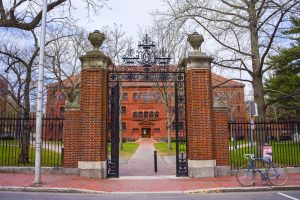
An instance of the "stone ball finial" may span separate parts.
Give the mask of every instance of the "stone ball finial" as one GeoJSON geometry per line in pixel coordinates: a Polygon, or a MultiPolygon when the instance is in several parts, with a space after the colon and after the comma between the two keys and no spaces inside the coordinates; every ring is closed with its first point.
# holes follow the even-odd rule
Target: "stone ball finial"
{"type": "Polygon", "coordinates": [[[93,31],[95,32],[89,33],[88,39],[91,43],[94,48],[94,50],[99,50],[100,47],[105,39],[105,35],[98,30],[93,31]]]}
{"type": "Polygon", "coordinates": [[[201,51],[201,49],[198,49],[202,46],[201,45],[204,41],[203,35],[202,35],[195,31],[195,32],[189,35],[187,39],[187,40],[192,47],[193,49],[193,51],[201,51]]]}

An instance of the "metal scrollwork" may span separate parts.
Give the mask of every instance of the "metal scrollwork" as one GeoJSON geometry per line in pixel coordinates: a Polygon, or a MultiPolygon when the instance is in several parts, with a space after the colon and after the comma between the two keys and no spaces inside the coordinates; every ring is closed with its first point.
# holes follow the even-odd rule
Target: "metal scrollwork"
{"type": "Polygon", "coordinates": [[[145,71],[150,71],[150,67],[154,66],[155,65],[162,65],[166,66],[169,65],[171,58],[168,54],[166,49],[164,47],[159,50],[157,50],[156,46],[148,34],[145,34],[145,35],[138,45],[138,49],[136,50],[130,47],[129,48],[126,52],[124,56],[122,57],[124,65],[128,65],[132,66],[137,65],[143,66],[145,71]]]}

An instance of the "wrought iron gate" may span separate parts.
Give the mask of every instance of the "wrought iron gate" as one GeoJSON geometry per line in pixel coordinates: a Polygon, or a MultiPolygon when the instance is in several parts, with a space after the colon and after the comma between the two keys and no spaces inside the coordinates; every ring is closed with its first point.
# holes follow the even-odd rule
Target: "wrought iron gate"
{"type": "Polygon", "coordinates": [[[108,141],[108,153],[107,172],[107,176],[110,177],[119,177],[119,95],[119,82],[116,82],[111,88],[110,94],[108,95],[112,98],[110,98],[109,106],[110,120],[109,126],[108,141]]]}
{"type": "Polygon", "coordinates": [[[186,118],[187,120],[186,112],[185,107],[186,109],[185,92],[185,87],[184,74],[179,74],[178,82],[175,82],[175,113],[176,135],[176,176],[188,176],[187,150],[188,149],[187,142],[187,137],[186,118]]]}
{"type": "Polygon", "coordinates": [[[180,66],[169,65],[170,58],[164,48],[157,50],[156,46],[149,36],[146,34],[142,41],[138,45],[139,50],[135,51],[131,48],[129,48],[126,54],[123,58],[123,65],[119,67],[113,66],[109,66],[108,77],[108,86],[109,90],[108,94],[109,106],[109,118],[108,143],[108,156],[107,169],[108,177],[119,177],[119,111],[120,113],[119,104],[119,91],[120,87],[119,82],[150,82],[159,81],[163,83],[168,83],[174,91],[174,110],[175,118],[174,125],[176,133],[176,176],[188,176],[187,157],[187,145],[186,122],[186,114],[185,109],[186,105],[185,96],[185,68],[180,66]]]}

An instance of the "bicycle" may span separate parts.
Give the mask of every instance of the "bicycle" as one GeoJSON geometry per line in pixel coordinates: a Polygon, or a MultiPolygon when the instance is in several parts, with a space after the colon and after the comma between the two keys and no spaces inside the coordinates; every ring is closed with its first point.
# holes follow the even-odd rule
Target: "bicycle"
{"type": "MultiPolygon", "coordinates": [[[[254,185],[254,184],[256,180],[256,176],[257,172],[259,172],[261,179],[261,180],[269,182],[274,185],[279,186],[283,185],[287,182],[288,178],[288,173],[286,169],[282,166],[275,165],[270,158],[255,158],[253,154],[244,154],[244,158],[248,160],[250,159],[248,166],[238,168],[237,172],[236,173],[236,178],[239,183],[243,186],[249,186],[254,185]],[[259,160],[257,161],[263,161],[265,165],[265,169],[260,169],[255,166],[255,161],[259,160]]],[[[271,155],[273,154],[268,154],[271,155]]]]}

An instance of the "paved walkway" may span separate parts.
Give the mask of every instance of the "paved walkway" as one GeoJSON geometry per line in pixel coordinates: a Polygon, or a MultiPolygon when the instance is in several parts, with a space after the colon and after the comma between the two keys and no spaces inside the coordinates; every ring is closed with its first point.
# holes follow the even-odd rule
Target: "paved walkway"
{"type": "MultiPolygon", "coordinates": [[[[235,178],[235,176],[230,176],[211,178],[201,178],[197,179],[191,178],[177,178],[169,179],[161,178],[156,176],[156,179],[113,179],[101,180],[93,178],[88,178],[76,176],[60,175],[42,175],[42,181],[43,183],[42,188],[65,188],[80,189],[109,192],[160,192],[175,191],[180,192],[190,190],[221,188],[238,188],[240,187],[235,178]]],[[[30,187],[34,179],[34,174],[22,174],[4,173],[0,173],[0,189],[1,191],[1,186],[30,187]]],[[[300,185],[300,174],[291,174],[287,185],[300,185]]],[[[256,186],[257,187],[266,186],[265,183],[258,180],[256,186]]]]}
{"type": "Polygon", "coordinates": [[[176,163],[175,158],[157,156],[158,166],[158,171],[156,174],[154,171],[154,149],[155,151],[154,145],[155,141],[149,138],[146,139],[141,139],[137,142],[139,143],[139,147],[129,160],[128,163],[121,163],[120,166],[120,176],[147,176],[170,175],[175,175],[176,173],[176,163]]]}

